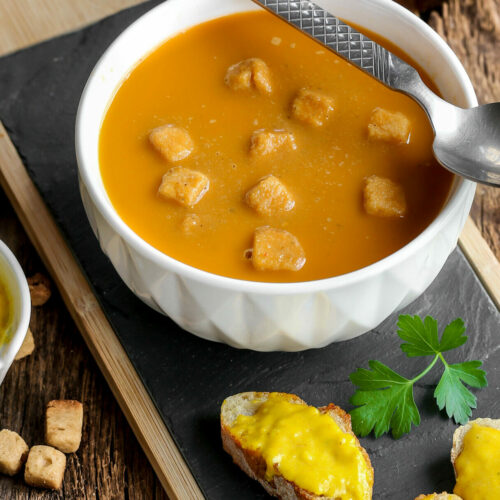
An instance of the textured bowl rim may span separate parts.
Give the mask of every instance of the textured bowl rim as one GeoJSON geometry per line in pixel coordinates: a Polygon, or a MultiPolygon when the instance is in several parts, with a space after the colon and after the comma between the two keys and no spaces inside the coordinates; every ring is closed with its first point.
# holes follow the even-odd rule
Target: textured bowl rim
{"type": "MultiPolygon", "coordinates": [[[[145,23],[161,9],[181,2],[181,0],[171,0],[155,7],[140,17],[120,34],[105,51],[95,66],[86,84],[81,97],[76,118],[75,143],[79,173],[93,202],[111,227],[139,254],[165,270],[212,287],[256,294],[275,295],[302,294],[337,289],[366,279],[383,272],[403,261],[423,247],[445,226],[459,206],[467,203],[475,189],[475,183],[465,179],[458,180],[458,185],[438,215],[419,235],[397,251],[382,259],[363,268],[341,275],[318,280],[280,283],[251,281],[227,277],[202,270],[179,261],[165,254],[148,243],[135,233],[120,217],[110,202],[102,197],[95,186],[93,177],[85,167],[87,154],[84,147],[86,109],[91,105],[92,96],[91,91],[94,81],[107,53],[129,36],[140,24],[145,23]]],[[[443,55],[457,78],[469,106],[477,106],[477,100],[471,81],[454,52],[436,32],[422,20],[403,7],[390,0],[370,0],[379,7],[392,11],[420,30],[443,55]]],[[[130,68],[137,62],[132,60],[130,68]]]]}
{"type": "Polygon", "coordinates": [[[28,329],[31,313],[31,301],[28,284],[22,268],[14,255],[4,242],[0,240],[0,254],[5,260],[8,267],[12,273],[18,290],[8,290],[13,294],[17,292],[19,295],[19,303],[15,312],[18,317],[18,323],[17,328],[13,331],[11,340],[7,345],[1,357],[4,366],[0,368],[0,385],[4,377],[13,361],[23,342],[28,329]]]}

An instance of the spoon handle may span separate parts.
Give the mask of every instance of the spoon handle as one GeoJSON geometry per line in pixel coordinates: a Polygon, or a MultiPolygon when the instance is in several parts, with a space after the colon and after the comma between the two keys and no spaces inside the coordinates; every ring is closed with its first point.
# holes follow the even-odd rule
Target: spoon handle
{"type": "Polygon", "coordinates": [[[313,38],[328,48],[391,88],[404,92],[418,101],[428,113],[433,123],[453,106],[445,102],[430,90],[424,83],[415,69],[397,56],[311,1],[303,0],[253,0],[253,1],[313,38]]]}
{"type": "Polygon", "coordinates": [[[306,0],[253,0],[253,1],[313,38],[326,47],[386,84],[390,84],[394,67],[392,60],[398,57],[314,3],[306,0]]]}

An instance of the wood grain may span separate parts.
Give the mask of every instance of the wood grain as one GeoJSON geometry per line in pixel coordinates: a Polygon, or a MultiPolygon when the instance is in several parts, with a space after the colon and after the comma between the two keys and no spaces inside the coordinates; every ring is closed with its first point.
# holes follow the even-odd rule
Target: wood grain
{"type": "Polygon", "coordinates": [[[464,229],[460,237],[459,244],[468,260],[498,308],[500,309],[500,264],[485,239],[481,237],[481,233],[470,217],[466,221],[464,229]]]}
{"type": "Polygon", "coordinates": [[[0,5],[0,56],[71,30],[84,26],[127,7],[143,2],[145,0],[1,0],[0,5]]]}
{"type": "MultiPolygon", "coordinates": [[[[133,430],[161,482],[171,499],[197,499],[203,497],[196,483],[124,350],[112,329],[75,260],[37,190],[28,175],[6,131],[0,123],[0,182],[13,206],[30,239],[55,282],[64,302],[133,430]]],[[[64,376],[60,383],[64,386],[64,376]]]]}
{"type": "MultiPolygon", "coordinates": [[[[77,453],[68,457],[63,489],[59,494],[34,489],[25,485],[21,477],[9,478],[0,475],[0,499],[5,500],[24,498],[41,499],[67,498],[96,499],[165,500],[167,496],[86,346],[59,295],[55,293],[45,307],[34,310],[31,320],[31,327],[36,337],[37,346],[33,355],[14,364],[0,388],[0,428],[6,427],[20,432],[29,444],[41,443],[43,434],[42,412],[47,400],[59,397],[80,399],[84,404],[85,412],[82,444],[77,453]],[[66,359],[62,377],[59,363],[66,359]]],[[[0,5],[0,56],[42,40],[77,28],[144,0],[1,0],[0,5]]],[[[4,195],[0,189],[0,236],[15,253],[28,275],[43,269],[42,264],[4,195]]]]}
{"type": "MultiPolygon", "coordinates": [[[[0,388],[0,428],[8,428],[19,432],[30,445],[43,443],[43,415],[45,403],[54,398],[74,398],[83,402],[85,411],[82,444],[77,453],[69,455],[63,488],[60,493],[47,492],[26,486],[21,476],[10,478],[0,475],[0,500],[30,498],[34,500],[64,498],[79,499],[111,498],[137,500],[166,500],[166,495],[155,475],[98,368],[56,290],[49,301],[42,308],[33,308],[31,327],[35,335],[36,349],[32,355],[13,364],[0,388]]],[[[0,190],[0,237],[14,252],[28,276],[44,269],[37,254],[30,243],[5,195],[0,190]]]]}

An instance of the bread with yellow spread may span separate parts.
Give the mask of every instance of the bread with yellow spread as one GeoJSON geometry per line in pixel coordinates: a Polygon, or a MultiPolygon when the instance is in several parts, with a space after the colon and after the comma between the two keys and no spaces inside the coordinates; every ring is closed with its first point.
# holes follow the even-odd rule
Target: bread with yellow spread
{"type": "Polygon", "coordinates": [[[455,462],[458,456],[459,456],[463,449],[464,440],[465,436],[472,427],[473,424],[483,427],[489,427],[495,429],[500,430],[500,419],[483,418],[479,418],[468,422],[467,424],[456,429],[453,436],[453,442],[451,452],[451,461],[454,467],[456,476],[455,462]]]}
{"type": "MultiPolygon", "coordinates": [[[[352,496],[348,493],[331,495],[325,494],[318,494],[303,487],[300,480],[289,478],[280,468],[283,462],[273,462],[271,466],[272,472],[269,478],[269,465],[264,457],[263,450],[259,447],[253,449],[244,443],[243,434],[237,432],[238,426],[243,419],[257,416],[263,404],[267,402],[267,409],[272,400],[283,401],[287,404],[302,405],[316,415],[328,415],[334,422],[334,439],[327,441],[338,446],[350,446],[347,451],[348,457],[356,455],[354,476],[357,482],[355,486],[360,493],[356,498],[363,500],[370,500],[372,496],[373,480],[374,474],[368,454],[360,444],[357,438],[352,431],[350,417],[344,410],[333,404],[316,409],[307,405],[304,401],[297,396],[284,393],[246,392],[229,397],[223,402],[221,410],[221,431],[223,447],[232,457],[235,463],[248,475],[259,482],[268,493],[279,498],[289,500],[299,499],[308,500],[351,500],[352,496]]],[[[307,450],[303,451],[311,461],[311,468],[316,471],[318,465],[314,463],[314,450],[307,450]]],[[[340,470],[328,471],[328,476],[341,474],[340,470]]],[[[340,484],[345,484],[345,478],[339,477],[340,484]]],[[[323,419],[322,424],[332,425],[323,419]]],[[[293,454],[297,450],[292,444],[293,454]]],[[[323,456],[324,448],[318,456],[323,456]]],[[[279,425],[283,424],[283,421],[278,421],[279,425]]],[[[340,450],[332,450],[336,454],[340,450]]]]}
{"type": "Polygon", "coordinates": [[[456,484],[453,492],[458,495],[464,500],[481,500],[485,498],[495,499],[500,498],[500,419],[480,418],[459,427],[454,433],[451,454],[451,461],[455,470],[456,484]]]}

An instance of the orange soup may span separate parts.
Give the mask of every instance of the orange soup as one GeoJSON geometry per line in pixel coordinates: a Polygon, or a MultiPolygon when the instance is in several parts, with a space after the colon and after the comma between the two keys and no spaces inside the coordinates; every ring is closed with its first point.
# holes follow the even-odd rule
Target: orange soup
{"type": "Polygon", "coordinates": [[[267,12],[261,11],[232,15],[199,25],[167,41],[136,66],[117,91],[104,118],[100,135],[100,168],[105,187],[118,214],[135,233],[163,253],[194,267],[220,275],[253,281],[288,282],[322,279],[354,271],[388,256],[415,238],[435,218],[447,198],[453,176],[437,164],[432,155],[433,133],[423,110],[408,97],[392,91],[267,12]]]}

